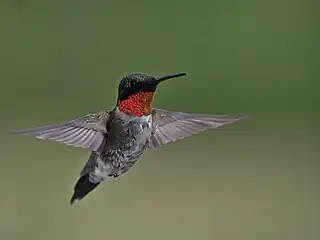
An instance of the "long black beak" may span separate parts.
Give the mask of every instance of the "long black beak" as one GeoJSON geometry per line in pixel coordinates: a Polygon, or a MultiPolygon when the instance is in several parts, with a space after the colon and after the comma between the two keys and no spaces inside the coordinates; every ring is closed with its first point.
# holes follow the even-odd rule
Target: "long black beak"
{"type": "Polygon", "coordinates": [[[157,77],[155,78],[157,83],[159,83],[166,80],[179,77],[184,76],[187,74],[185,73],[180,73],[176,74],[173,74],[161,77],[157,77]]]}

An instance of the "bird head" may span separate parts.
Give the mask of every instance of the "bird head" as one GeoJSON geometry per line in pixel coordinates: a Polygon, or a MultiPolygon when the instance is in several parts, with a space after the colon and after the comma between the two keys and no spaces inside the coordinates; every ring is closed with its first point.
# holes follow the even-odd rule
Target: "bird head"
{"type": "Polygon", "coordinates": [[[136,116],[140,116],[147,115],[151,114],[153,97],[158,85],[162,82],[169,79],[180,77],[186,75],[186,73],[181,73],[169,75],[161,77],[156,77],[148,74],[142,73],[131,73],[121,79],[118,89],[118,98],[117,105],[120,110],[128,114],[136,116]]]}

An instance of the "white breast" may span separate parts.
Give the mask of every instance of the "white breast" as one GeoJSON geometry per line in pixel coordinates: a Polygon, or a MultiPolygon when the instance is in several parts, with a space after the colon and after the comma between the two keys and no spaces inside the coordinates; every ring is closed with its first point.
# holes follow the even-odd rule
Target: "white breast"
{"type": "Polygon", "coordinates": [[[151,133],[152,123],[152,116],[150,115],[142,116],[140,117],[129,115],[117,109],[116,114],[117,117],[121,119],[125,123],[123,127],[123,128],[127,130],[126,132],[130,134],[126,136],[129,141],[128,137],[132,136],[132,142],[131,151],[134,150],[142,149],[149,139],[151,133]]]}

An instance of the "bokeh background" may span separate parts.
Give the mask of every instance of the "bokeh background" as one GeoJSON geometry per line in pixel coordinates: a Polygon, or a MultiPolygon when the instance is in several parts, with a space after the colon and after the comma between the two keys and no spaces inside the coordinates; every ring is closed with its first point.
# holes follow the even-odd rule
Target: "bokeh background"
{"type": "Polygon", "coordinates": [[[251,240],[320,239],[319,146],[319,76],[319,36],[319,2],[310,0],[247,0],[239,1],[205,0],[191,1],[173,0],[151,1],[77,1],[3,0],[0,4],[0,107],[1,111],[0,140],[0,240],[71,239],[188,239],[251,240]],[[154,106],[171,110],[219,114],[250,114],[251,118],[174,143],[155,151],[147,151],[131,171],[118,180],[104,183],[82,201],[70,207],[69,200],[79,173],[89,154],[87,150],[68,147],[51,141],[40,141],[30,137],[11,135],[10,131],[70,120],[88,113],[113,108],[117,95],[117,86],[121,77],[131,72],[146,72],[156,75],[163,75],[182,71],[189,72],[187,77],[173,80],[159,87],[154,106]]]}

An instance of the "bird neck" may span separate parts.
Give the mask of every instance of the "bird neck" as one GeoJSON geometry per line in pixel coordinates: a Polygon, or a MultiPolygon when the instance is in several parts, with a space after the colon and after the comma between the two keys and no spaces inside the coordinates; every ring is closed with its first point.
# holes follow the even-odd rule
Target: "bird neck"
{"type": "Polygon", "coordinates": [[[118,100],[117,102],[117,106],[119,110],[125,113],[135,116],[142,117],[140,116],[150,115],[152,111],[152,104],[153,100],[154,92],[139,92],[141,93],[134,94],[123,100],[118,100]]]}

